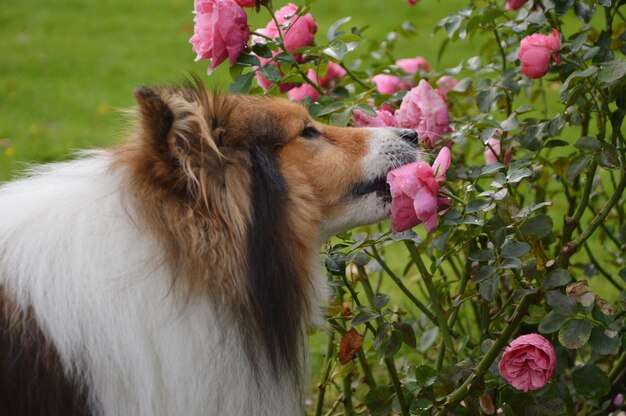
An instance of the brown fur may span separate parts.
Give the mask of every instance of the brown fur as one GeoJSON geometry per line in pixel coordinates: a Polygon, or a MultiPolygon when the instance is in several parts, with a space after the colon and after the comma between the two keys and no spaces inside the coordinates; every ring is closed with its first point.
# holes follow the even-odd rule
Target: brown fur
{"type": "Polygon", "coordinates": [[[48,341],[37,324],[31,310],[21,310],[0,285],[0,416],[80,416],[90,414],[87,407],[86,395],[79,390],[75,384],[70,381],[64,371],[57,352],[48,341]]]}

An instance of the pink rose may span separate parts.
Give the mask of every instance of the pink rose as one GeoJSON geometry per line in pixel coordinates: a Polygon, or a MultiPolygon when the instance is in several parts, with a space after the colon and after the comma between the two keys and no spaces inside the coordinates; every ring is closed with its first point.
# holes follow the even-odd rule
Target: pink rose
{"type": "Polygon", "coordinates": [[[517,10],[521,8],[528,0],[508,0],[506,6],[506,10],[517,10]]]}
{"type": "MultiPolygon", "coordinates": [[[[280,26],[280,31],[283,35],[285,48],[290,52],[313,43],[314,36],[318,29],[317,24],[311,14],[307,14],[299,17],[296,13],[298,8],[295,4],[290,3],[275,12],[275,16],[280,26]]],[[[264,29],[257,30],[258,32],[270,38],[279,38],[279,32],[275,22],[271,20],[264,29]]]]}
{"type": "Polygon", "coordinates": [[[395,118],[393,113],[387,109],[375,109],[376,115],[374,116],[370,115],[360,110],[356,110],[353,112],[354,126],[357,127],[396,127],[397,125],[395,118]]]}
{"type": "Polygon", "coordinates": [[[450,205],[450,199],[437,196],[440,189],[439,181],[445,180],[445,174],[449,167],[451,158],[450,151],[447,147],[443,147],[432,166],[424,161],[415,162],[390,171],[387,176],[387,182],[390,187],[392,197],[391,210],[392,232],[399,232],[404,231],[423,222],[426,230],[430,232],[436,227],[439,207],[450,205]]]}
{"type": "Polygon", "coordinates": [[[501,376],[516,389],[525,391],[534,390],[541,388],[547,384],[554,371],[556,363],[556,356],[552,345],[547,339],[538,334],[529,334],[518,337],[507,346],[504,351],[500,362],[498,366],[501,376]]]}
{"type": "Polygon", "coordinates": [[[242,7],[247,7],[251,8],[255,6],[257,2],[257,0],[233,0],[242,7]]]}
{"type": "Polygon", "coordinates": [[[396,113],[396,120],[399,127],[415,129],[418,133],[420,139],[428,148],[432,148],[440,139],[442,135],[450,132],[448,108],[444,99],[437,90],[434,90],[425,80],[421,80],[417,86],[409,91],[403,99],[399,109],[396,113]]]}
{"type": "Polygon", "coordinates": [[[553,58],[557,64],[560,63],[560,56],[557,54],[560,47],[560,33],[554,28],[552,35],[534,34],[526,37],[522,39],[518,53],[518,57],[522,65],[520,71],[529,78],[539,78],[545,75],[548,71],[551,58],[553,58]]]}
{"type": "Polygon", "coordinates": [[[346,70],[340,65],[333,62],[329,62],[325,75],[322,77],[321,82],[322,86],[326,87],[330,87],[333,82],[341,80],[346,74],[346,70]]]}
{"type": "Polygon", "coordinates": [[[500,138],[492,137],[488,139],[484,152],[485,162],[488,165],[493,164],[498,162],[498,157],[501,152],[501,147],[500,138]]]}
{"type": "Polygon", "coordinates": [[[379,93],[389,95],[393,94],[402,88],[402,82],[399,78],[392,75],[384,74],[378,74],[373,77],[372,80],[374,82],[379,93]]]}
{"type": "Polygon", "coordinates": [[[457,80],[452,77],[448,76],[443,76],[437,80],[436,83],[439,88],[439,90],[444,96],[458,84],[457,80]]]}
{"type": "Polygon", "coordinates": [[[416,4],[419,0],[407,0],[408,4],[412,6],[416,4]]]}
{"type": "Polygon", "coordinates": [[[414,58],[399,59],[394,63],[406,73],[409,74],[415,74],[421,71],[429,71],[430,69],[429,65],[425,58],[421,57],[422,56],[418,56],[414,58]]]}
{"type": "Polygon", "coordinates": [[[196,0],[195,5],[196,12],[194,34],[189,41],[192,45],[192,50],[197,53],[196,61],[204,59],[210,59],[209,73],[213,71],[217,66],[228,58],[231,65],[235,63],[241,53],[245,48],[249,37],[249,29],[247,23],[247,16],[243,9],[236,3],[230,0],[222,0],[200,1],[196,0]]]}

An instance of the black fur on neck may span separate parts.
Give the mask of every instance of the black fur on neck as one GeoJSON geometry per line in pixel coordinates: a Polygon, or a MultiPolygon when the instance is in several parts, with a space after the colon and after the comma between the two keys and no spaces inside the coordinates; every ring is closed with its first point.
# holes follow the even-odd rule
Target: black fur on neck
{"type": "Polygon", "coordinates": [[[298,264],[299,259],[291,255],[296,237],[289,227],[287,216],[289,197],[288,184],[282,175],[275,156],[256,145],[250,150],[251,170],[251,196],[252,218],[248,230],[248,247],[250,274],[249,300],[257,338],[263,344],[250,347],[264,350],[275,374],[289,374],[299,381],[304,338],[303,327],[304,312],[307,308],[305,292],[305,281],[300,274],[308,272],[308,266],[298,264]]]}

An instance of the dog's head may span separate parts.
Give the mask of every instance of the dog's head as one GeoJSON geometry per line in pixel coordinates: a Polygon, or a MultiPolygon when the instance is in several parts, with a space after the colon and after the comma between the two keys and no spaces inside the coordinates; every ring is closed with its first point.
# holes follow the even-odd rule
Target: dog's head
{"type": "Polygon", "coordinates": [[[152,229],[164,248],[166,260],[175,273],[196,288],[199,282],[219,302],[228,304],[246,334],[258,334],[272,363],[294,368],[303,320],[315,308],[311,270],[312,257],[322,241],[334,234],[358,225],[376,222],[390,215],[390,196],[386,181],[388,170],[417,159],[416,132],[389,128],[374,129],[333,127],[313,121],[304,107],[279,98],[209,94],[200,81],[181,88],[140,88],[134,93],[139,105],[139,132],[137,138],[117,151],[117,163],[130,172],[131,195],[136,198],[139,216],[152,229]]]}
{"type": "Polygon", "coordinates": [[[135,93],[140,109],[142,124],[142,137],[152,147],[154,162],[152,176],[181,197],[197,198],[197,202],[219,206],[228,200],[228,206],[222,207],[225,212],[239,211],[241,218],[228,218],[230,225],[245,220],[245,215],[252,215],[245,196],[253,194],[261,176],[271,176],[273,183],[264,184],[272,193],[266,198],[294,202],[301,198],[306,201],[306,207],[299,207],[306,221],[317,227],[322,241],[334,234],[359,225],[374,223],[389,216],[390,196],[386,180],[387,171],[417,159],[416,131],[390,128],[339,128],[313,121],[304,107],[280,98],[252,96],[211,95],[198,82],[185,88],[138,89],[135,93]],[[232,204],[232,196],[236,198],[237,209],[232,204]]]}

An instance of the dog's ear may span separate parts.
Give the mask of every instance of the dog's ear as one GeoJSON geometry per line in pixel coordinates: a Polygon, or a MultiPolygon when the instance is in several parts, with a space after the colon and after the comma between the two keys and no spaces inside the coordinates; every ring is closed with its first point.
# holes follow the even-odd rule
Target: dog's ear
{"type": "Polygon", "coordinates": [[[210,168],[214,169],[220,167],[223,161],[223,156],[214,135],[220,134],[220,130],[209,127],[209,97],[204,87],[178,89],[140,87],[133,92],[139,107],[139,119],[141,131],[141,138],[165,161],[174,163],[183,168],[187,174],[192,175],[195,169],[210,168]]]}

